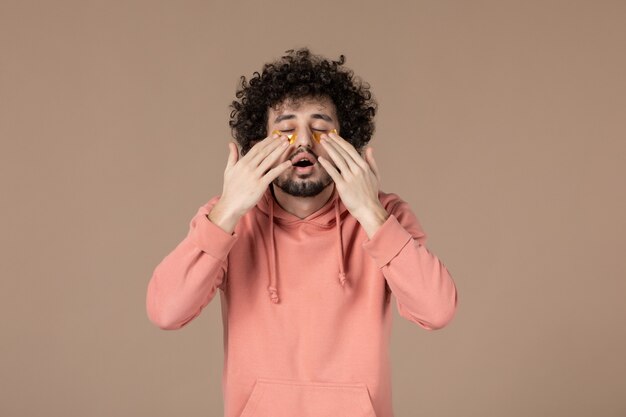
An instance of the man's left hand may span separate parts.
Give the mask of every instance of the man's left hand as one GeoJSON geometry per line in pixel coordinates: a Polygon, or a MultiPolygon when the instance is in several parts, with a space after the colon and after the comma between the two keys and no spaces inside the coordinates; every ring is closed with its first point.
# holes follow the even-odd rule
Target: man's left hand
{"type": "Polygon", "coordinates": [[[387,219],[388,214],[380,202],[378,195],[380,184],[380,174],[373,156],[372,148],[368,146],[365,150],[365,160],[352,145],[335,133],[321,135],[321,142],[324,148],[335,163],[336,167],[322,157],[318,157],[318,160],[326,170],[334,181],[341,199],[343,203],[350,212],[361,224],[366,230],[370,238],[378,228],[387,219]]]}

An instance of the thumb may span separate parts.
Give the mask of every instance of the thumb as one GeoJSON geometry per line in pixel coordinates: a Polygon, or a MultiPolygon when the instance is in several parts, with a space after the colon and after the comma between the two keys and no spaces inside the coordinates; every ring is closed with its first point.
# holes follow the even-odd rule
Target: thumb
{"type": "Polygon", "coordinates": [[[238,152],[238,148],[236,144],[231,141],[231,142],[228,143],[229,151],[229,155],[227,165],[227,169],[233,166],[238,160],[238,156],[239,156],[238,152]]]}
{"type": "Polygon", "coordinates": [[[380,173],[377,166],[373,156],[373,148],[369,146],[366,150],[366,158],[372,170],[380,182],[381,180],[380,173]]]}

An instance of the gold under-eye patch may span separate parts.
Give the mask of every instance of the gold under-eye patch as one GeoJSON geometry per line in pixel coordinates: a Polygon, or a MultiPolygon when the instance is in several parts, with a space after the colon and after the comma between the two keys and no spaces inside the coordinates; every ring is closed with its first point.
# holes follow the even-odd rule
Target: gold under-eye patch
{"type": "MultiPolygon", "coordinates": [[[[271,133],[273,134],[286,135],[289,140],[289,144],[293,144],[297,138],[297,134],[296,133],[292,133],[288,134],[284,133],[279,130],[275,130],[271,133]]],[[[321,137],[322,134],[325,133],[329,134],[330,133],[337,133],[337,129],[332,129],[332,130],[325,132],[319,132],[317,131],[313,132],[313,137],[316,141],[316,142],[320,143],[321,137]]]]}

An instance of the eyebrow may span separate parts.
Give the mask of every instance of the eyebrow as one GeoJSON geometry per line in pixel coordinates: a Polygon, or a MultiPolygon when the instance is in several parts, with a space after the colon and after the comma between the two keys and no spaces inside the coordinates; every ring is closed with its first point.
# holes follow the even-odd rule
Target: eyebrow
{"type": "MultiPolygon", "coordinates": [[[[311,118],[316,119],[320,119],[324,120],[328,122],[332,122],[333,121],[331,117],[325,114],[316,113],[311,115],[311,118]]],[[[294,119],[296,115],[290,114],[282,114],[284,115],[280,115],[275,119],[274,123],[278,123],[284,120],[290,119],[294,119]]]]}

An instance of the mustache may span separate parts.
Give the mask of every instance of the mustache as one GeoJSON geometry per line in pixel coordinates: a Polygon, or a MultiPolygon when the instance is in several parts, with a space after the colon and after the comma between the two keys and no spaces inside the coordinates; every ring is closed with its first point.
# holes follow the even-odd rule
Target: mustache
{"type": "Polygon", "coordinates": [[[312,155],[317,158],[317,154],[310,149],[306,148],[299,148],[299,150],[287,158],[290,159],[291,159],[296,156],[303,153],[308,153],[312,155]]]}

